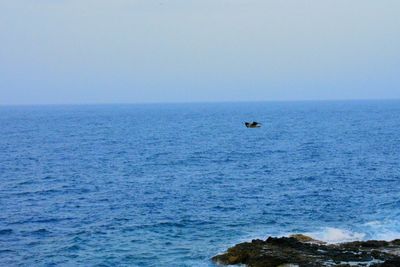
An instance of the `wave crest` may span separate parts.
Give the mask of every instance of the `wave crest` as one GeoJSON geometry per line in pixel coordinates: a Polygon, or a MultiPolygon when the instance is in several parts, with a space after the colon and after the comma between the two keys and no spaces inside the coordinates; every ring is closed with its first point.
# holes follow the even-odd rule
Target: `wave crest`
{"type": "Polygon", "coordinates": [[[307,233],[305,234],[315,239],[323,241],[329,243],[338,243],[349,242],[353,241],[362,240],[366,237],[365,233],[354,232],[347,230],[338,228],[330,227],[325,227],[319,232],[315,232],[307,233]]]}

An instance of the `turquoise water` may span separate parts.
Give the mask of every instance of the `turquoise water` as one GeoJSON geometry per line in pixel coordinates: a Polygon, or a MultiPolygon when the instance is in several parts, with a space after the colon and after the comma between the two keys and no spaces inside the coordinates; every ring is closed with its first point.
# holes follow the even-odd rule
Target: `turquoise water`
{"type": "Polygon", "coordinates": [[[142,105],[0,107],[0,266],[213,266],[209,258],[235,243],[254,238],[264,238],[269,235],[284,235],[296,232],[306,233],[331,242],[372,238],[387,239],[400,238],[400,101],[355,101],[351,102],[310,102],[142,105]],[[265,125],[259,129],[246,129],[242,122],[251,120],[261,121],[265,125]]]}

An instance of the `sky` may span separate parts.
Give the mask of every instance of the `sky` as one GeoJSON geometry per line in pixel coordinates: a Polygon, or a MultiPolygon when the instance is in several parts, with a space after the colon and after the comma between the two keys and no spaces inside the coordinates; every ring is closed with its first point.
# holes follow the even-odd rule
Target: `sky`
{"type": "Polygon", "coordinates": [[[396,0],[307,0],[125,0],[0,0],[0,105],[39,104],[83,104],[106,103],[255,101],[364,99],[400,99],[400,1],[396,0]]]}

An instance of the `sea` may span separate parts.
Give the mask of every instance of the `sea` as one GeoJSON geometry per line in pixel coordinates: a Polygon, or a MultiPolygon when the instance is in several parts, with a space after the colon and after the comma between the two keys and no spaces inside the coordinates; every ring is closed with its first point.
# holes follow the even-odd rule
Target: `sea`
{"type": "Polygon", "coordinates": [[[382,101],[326,101],[170,104],[0,106],[0,266],[190,266],[209,267],[214,266],[210,258],[235,244],[253,239],[302,233],[332,243],[356,240],[400,238],[400,100],[382,101]],[[245,121],[262,122],[262,128],[249,129],[244,126],[245,121]]]}

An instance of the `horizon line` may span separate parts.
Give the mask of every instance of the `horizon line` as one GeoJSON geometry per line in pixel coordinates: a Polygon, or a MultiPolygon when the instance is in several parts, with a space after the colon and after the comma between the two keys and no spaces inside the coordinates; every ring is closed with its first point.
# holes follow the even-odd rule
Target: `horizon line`
{"type": "Polygon", "coordinates": [[[78,103],[80,102],[72,103],[26,103],[4,104],[0,103],[0,107],[13,107],[46,106],[87,106],[110,105],[172,105],[197,104],[219,104],[238,103],[236,104],[245,103],[283,103],[290,102],[288,103],[303,102],[341,102],[364,101],[399,101],[400,98],[338,98],[336,99],[284,99],[280,100],[276,99],[272,100],[226,100],[188,101],[154,101],[132,102],[86,102],[78,103]]]}

